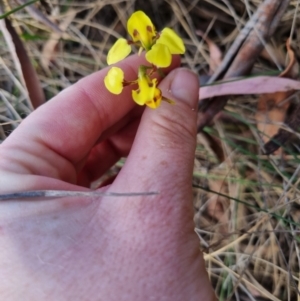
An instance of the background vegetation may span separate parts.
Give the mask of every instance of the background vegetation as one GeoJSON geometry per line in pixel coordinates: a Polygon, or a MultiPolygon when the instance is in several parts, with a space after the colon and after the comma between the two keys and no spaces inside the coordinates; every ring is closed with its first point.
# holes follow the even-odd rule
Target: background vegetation
{"type": "MultiPolygon", "coordinates": [[[[270,95],[255,95],[255,88],[252,95],[230,96],[224,109],[198,133],[194,173],[194,202],[196,231],[199,237],[199,246],[203,250],[209,275],[220,300],[300,300],[299,266],[300,262],[299,242],[300,208],[299,195],[300,145],[299,136],[295,131],[299,123],[292,128],[283,124],[298,108],[298,93],[289,92],[283,95],[276,91],[270,95]],[[271,155],[264,155],[263,145],[280,127],[291,133],[282,146],[271,155]]],[[[263,0],[153,0],[149,1],[135,0],[87,0],[83,1],[63,0],[47,1],[43,0],[7,15],[20,41],[13,35],[8,23],[1,19],[0,52],[0,138],[2,142],[34,108],[81,78],[106,66],[106,53],[117,38],[126,35],[126,21],[133,11],[141,9],[151,17],[158,30],[166,26],[173,28],[183,37],[187,50],[181,63],[198,74],[202,85],[206,85],[210,77],[222,62],[224,57],[244,26],[257,10],[263,0]],[[32,64],[28,64],[27,56],[32,64]]],[[[291,37],[293,53],[296,58],[300,46],[299,15],[299,1],[291,0],[279,24],[270,38],[261,40],[266,49],[257,57],[249,75],[278,75],[292,59],[286,48],[286,40],[291,37]]],[[[9,13],[27,1],[2,1],[2,14],[9,13]]],[[[296,59],[293,63],[293,72],[287,77],[298,78],[298,65],[296,59]]],[[[122,159],[108,174],[116,174],[123,164],[122,159]]]]}

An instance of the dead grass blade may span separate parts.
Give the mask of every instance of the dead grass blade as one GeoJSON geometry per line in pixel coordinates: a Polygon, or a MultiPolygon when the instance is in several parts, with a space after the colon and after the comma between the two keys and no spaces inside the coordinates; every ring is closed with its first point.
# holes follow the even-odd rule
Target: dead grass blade
{"type": "MultiPolygon", "coordinates": [[[[17,73],[22,84],[25,86],[25,82],[22,71],[21,65],[17,54],[16,47],[15,42],[14,44],[13,38],[5,21],[6,20],[0,20],[0,29],[5,40],[7,46],[9,50],[16,69],[17,73]]],[[[1,7],[0,9],[0,14],[1,12],[1,7]]]]}
{"type": "Polygon", "coordinates": [[[220,49],[205,33],[200,30],[198,30],[197,29],[196,34],[202,37],[203,39],[207,44],[209,48],[210,59],[209,64],[210,69],[209,70],[209,74],[211,74],[215,72],[222,62],[222,53],[220,49]]]}
{"type": "Polygon", "coordinates": [[[59,34],[62,34],[62,32],[60,28],[46,16],[39,10],[33,5],[28,5],[26,2],[26,0],[17,0],[17,1],[21,6],[25,7],[26,11],[30,14],[31,17],[36,20],[41,22],[49,28],[59,34]]]}
{"type": "Polygon", "coordinates": [[[6,27],[10,35],[12,40],[15,47],[15,51],[17,55],[18,61],[21,67],[21,77],[24,81],[28,91],[29,97],[31,101],[33,108],[36,108],[45,102],[45,96],[41,86],[35,69],[31,63],[30,59],[24,46],[21,40],[8,19],[5,20],[6,27]]]}
{"type": "MultiPolygon", "coordinates": [[[[224,79],[228,79],[247,74],[251,69],[255,61],[265,46],[265,41],[269,39],[278,25],[283,14],[290,1],[288,0],[265,0],[259,7],[256,12],[244,27],[227,53],[224,58],[224,63],[218,69],[215,74],[211,79],[211,81],[218,79],[224,74],[224,79]]],[[[221,96],[208,100],[206,104],[199,108],[200,112],[198,120],[198,131],[208,124],[219,111],[221,111],[227,102],[227,97],[221,96]]]]}
{"type": "Polygon", "coordinates": [[[61,22],[60,26],[61,30],[61,33],[53,32],[50,36],[46,43],[44,44],[41,57],[41,62],[44,68],[49,72],[49,64],[51,60],[55,55],[56,49],[56,47],[59,41],[62,36],[62,32],[64,32],[68,27],[74,19],[76,15],[76,11],[74,10],[70,10],[72,11],[69,11],[65,19],[61,22]]]}

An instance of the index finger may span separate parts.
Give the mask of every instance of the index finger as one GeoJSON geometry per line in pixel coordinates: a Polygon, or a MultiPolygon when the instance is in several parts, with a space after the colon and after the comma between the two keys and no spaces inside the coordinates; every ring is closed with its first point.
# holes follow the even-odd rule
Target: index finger
{"type": "MultiPolygon", "coordinates": [[[[22,141],[22,148],[29,154],[34,146],[34,152],[39,154],[40,160],[45,154],[45,160],[49,160],[49,155],[46,159],[45,149],[49,149],[74,164],[82,160],[89,152],[98,139],[102,132],[109,128],[128,113],[135,106],[131,96],[131,89],[126,87],[120,95],[113,95],[104,87],[104,79],[109,67],[84,78],[77,83],[63,91],[44,105],[40,107],[25,119],[16,131],[9,136],[2,146],[5,148],[14,148],[16,151],[16,141],[22,141]],[[41,150],[39,153],[39,146],[41,150]]],[[[115,65],[124,70],[125,79],[130,81],[136,79],[138,66],[142,64],[149,65],[142,56],[134,55],[115,65]]],[[[173,69],[179,65],[180,57],[174,57],[172,64],[168,69],[173,69]]],[[[18,160],[22,157],[19,153],[18,160]]]]}

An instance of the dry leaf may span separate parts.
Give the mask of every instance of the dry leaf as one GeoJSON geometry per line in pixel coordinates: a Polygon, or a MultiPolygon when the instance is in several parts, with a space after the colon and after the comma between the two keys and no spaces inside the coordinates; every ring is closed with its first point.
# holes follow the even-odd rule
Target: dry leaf
{"type": "Polygon", "coordinates": [[[300,90],[300,81],[286,78],[267,76],[258,76],[254,77],[226,82],[221,82],[213,85],[201,87],[199,91],[199,99],[201,100],[217,96],[232,95],[240,95],[259,94],[263,94],[279,92],[287,92],[293,90],[300,90]]]}
{"type": "Polygon", "coordinates": [[[289,38],[286,43],[287,51],[289,59],[289,63],[285,70],[280,74],[280,77],[291,78],[296,78],[298,74],[299,68],[295,53],[291,46],[291,43],[290,38],[289,38]]]}
{"type": "Polygon", "coordinates": [[[275,135],[276,135],[280,127],[280,124],[284,122],[286,115],[287,109],[289,108],[290,102],[285,100],[294,93],[290,91],[288,92],[280,92],[269,94],[263,95],[259,98],[256,115],[257,127],[260,132],[261,137],[264,142],[265,143],[271,139],[275,135]]]}
{"type": "MultiPolygon", "coordinates": [[[[262,140],[266,143],[274,136],[279,132],[280,126],[285,120],[287,111],[290,105],[290,96],[294,94],[294,90],[298,89],[290,89],[290,91],[272,93],[261,96],[258,101],[257,111],[256,115],[257,127],[260,132],[262,140]]],[[[279,79],[283,79],[285,77],[296,78],[298,71],[298,64],[296,59],[295,54],[290,44],[290,39],[288,39],[286,44],[289,58],[289,63],[285,70],[279,75],[279,79]]],[[[281,150],[272,149],[278,156],[281,152],[281,150]]],[[[277,86],[276,81],[272,85],[277,86]]],[[[280,136],[278,140],[280,141],[280,136]]]]}

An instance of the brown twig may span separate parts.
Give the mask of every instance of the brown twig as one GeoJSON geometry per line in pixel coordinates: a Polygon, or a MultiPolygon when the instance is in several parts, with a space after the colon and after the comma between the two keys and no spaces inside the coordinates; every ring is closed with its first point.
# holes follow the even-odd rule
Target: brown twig
{"type": "MultiPolygon", "coordinates": [[[[268,40],[275,30],[278,25],[281,18],[290,1],[291,0],[265,0],[259,7],[256,12],[244,27],[227,53],[223,61],[223,62],[213,76],[211,81],[221,79],[222,75],[225,74],[222,78],[227,79],[248,74],[265,45],[265,41],[268,40]]],[[[203,127],[210,123],[214,116],[223,109],[227,102],[228,97],[224,96],[210,98],[205,102],[201,101],[202,107],[199,108],[198,120],[198,131],[202,131],[203,127]]]]}
{"type": "Polygon", "coordinates": [[[16,50],[16,53],[20,62],[21,67],[24,79],[33,108],[36,108],[45,102],[45,96],[36,73],[35,69],[32,64],[25,48],[20,38],[11,23],[9,19],[5,19],[5,24],[7,29],[10,34],[16,50]]]}

